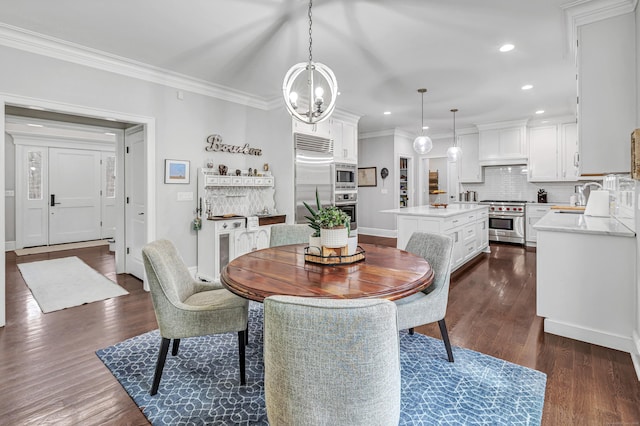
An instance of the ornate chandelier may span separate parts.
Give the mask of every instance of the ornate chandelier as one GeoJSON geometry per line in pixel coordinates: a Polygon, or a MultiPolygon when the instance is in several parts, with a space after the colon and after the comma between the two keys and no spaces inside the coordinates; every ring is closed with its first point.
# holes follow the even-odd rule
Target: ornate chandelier
{"type": "Polygon", "coordinates": [[[455,162],[459,160],[462,155],[462,151],[460,147],[457,146],[456,126],[455,123],[455,113],[459,110],[455,108],[450,110],[453,114],[453,146],[449,147],[447,151],[447,157],[450,162],[455,162]]]}
{"type": "Polygon", "coordinates": [[[330,68],[321,63],[313,62],[312,53],[312,0],[310,0],[308,9],[309,27],[309,62],[301,62],[291,67],[285,75],[283,85],[283,94],[288,112],[299,121],[311,124],[320,122],[328,118],[334,110],[337,96],[337,82],[334,74],[330,68]]]}
{"type": "Polygon", "coordinates": [[[433,145],[432,141],[428,136],[424,135],[424,94],[427,90],[426,88],[422,88],[417,90],[421,94],[422,98],[422,111],[421,115],[422,119],[421,132],[419,136],[415,139],[413,143],[413,147],[416,153],[421,154],[425,154],[431,151],[433,145]]]}

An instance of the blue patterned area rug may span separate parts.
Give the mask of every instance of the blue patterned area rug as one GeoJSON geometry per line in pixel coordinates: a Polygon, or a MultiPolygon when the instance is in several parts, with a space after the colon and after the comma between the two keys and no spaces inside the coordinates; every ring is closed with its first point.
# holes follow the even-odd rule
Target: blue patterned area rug
{"type": "MultiPolygon", "coordinates": [[[[152,397],[149,393],[161,339],[157,330],[133,338],[96,352],[153,425],[268,425],[263,388],[262,327],[262,304],[250,302],[250,342],[246,352],[247,386],[239,386],[236,333],[185,339],[181,341],[179,354],[174,357],[168,354],[158,394],[152,397]]],[[[424,335],[401,332],[402,405],[400,425],[540,425],[546,382],[546,374],[470,350],[453,347],[455,362],[449,364],[442,341],[424,335]]]]}

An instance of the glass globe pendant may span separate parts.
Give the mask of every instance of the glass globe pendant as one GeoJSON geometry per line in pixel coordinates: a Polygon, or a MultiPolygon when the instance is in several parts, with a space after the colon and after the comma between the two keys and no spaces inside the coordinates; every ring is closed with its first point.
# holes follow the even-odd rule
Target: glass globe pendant
{"type": "Polygon", "coordinates": [[[430,152],[433,146],[432,140],[427,136],[423,134],[424,132],[424,93],[428,90],[424,88],[416,90],[421,93],[422,101],[422,112],[421,116],[422,118],[421,135],[415,138],[413,144],[413,148],[415,152],[422,155],[430,152]]]}
{"type": "Polygon", "coordinates": [[[309,124],[315,124],[328,118],[334,112],[338,90],[337,81],[333,72],[329,67],[321,63],[312,61],[312,0],[310,0],[308,9],[309,25],[309,62],[301,62],[291,67],[285,75],[283,85],[283,94],[288,112],[299,121],[309,124]],[[307,108],[299,108],[302,106],[307,108]]]}
{"type": "Polygon", "coordinates": [[[456,126],[455,123],[455,113],[459,110],[454,108],[450,110],[453,114],[453,146],[449,147],[447,151],[447,157],[450,162],[455,162],[459,160],[462,156],[462,152],[461,148],[457,146],[456,126]]]}

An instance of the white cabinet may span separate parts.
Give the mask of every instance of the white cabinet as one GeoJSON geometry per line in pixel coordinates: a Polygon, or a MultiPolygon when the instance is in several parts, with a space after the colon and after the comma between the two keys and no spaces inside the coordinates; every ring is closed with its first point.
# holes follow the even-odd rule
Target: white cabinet
{"type": "Polygon", "coordinates": [[[576,123],[559,123],[529,128],[528,155],[528,180],[532,182],[567,181],[576,181],[578,176],[577,160],[578,160],[576,123]]]}
{"type": "Polygon", "coordinates": [[[398,231],[397,248],[404,249],[414,231],[420,231],[444,234],[451,236],[454,244],[453,250],[452,271],[457,269],[483,251],[487,250],[488,244],[488,208],[483,208],[470,212],[462,213],[447,217],[439,217],[404,215],[398,215],[398,231]]]}
{"type": "Polygon", "coordinates": [[[619,16],[580,26],[578,30],[578,127],[581,175],[630,172],[630,134],[636,126],[636,42],[634,13],[630,12],[619,16]]]}
{"type": "Polygon", "coordinates": [[[537,231],[533,226],[544,216],[549,212],[552,206],[550,205],[527,204],[525,208],[526,232],[525,230],[526,242],[526,246],[536,246],[537,242],[537,231]]]}
{"type": "Polygon", "coordinates": [[[459,182],[464,183],[481,182],[483,181],[482,168],[479,161],[479,133],[473,133],[471,134],[465,134],[458,136],[458,145],[462,151],[462,155],[460,159],[459,176],[459,182]]]}
{"type": "Polygon", "coordinates": [[[204,176],[204,180],[203,184],[205,188],[224,187],[228,186],[249,187],[274,187],[274,177],[270,176],[227,176],[215,175],[213,169],[203,169],[204,176]],[[212,170],[209,172],[206,170],[212,170]]]}
{"type": "Polygon", "coordinates": [[[560,124],[561,142],[561,150],[562,150],[560,175],[562,180],[569,181],[577,181],[579,176],[579,145],[577,131],[577,125],[574,121],[573,123],[560,124]]]}
{"type": "Polygon", "coordinates": [[[314,124],[309,124],[301,122],[295,119],[292,119],[292,125],[293,133],[299,133],[304,134],[311,135],[328,139],[331,138],[331,120],[328,119],[318,123],[314,124]]]}
{"type": "Polygon", "coordinates": [[[520,164],[526,161],[527,154],[526,149],[526,121],[518,121],[516,122],[508,122],[485,125],[479,125],[479,146],[478,153],[480,165],[491,165],[520,164]]]}
{"type": "Polygon", "coordinates": [[[253,251],[263,249],[269,247],[270,233],[270,226],[263,226],[255,230],[244,229],[240,231],[237,231],[235,237],[234,258],[253,251]]]}
{"type": "Polygon", "coordinates": [[[357,126],[351,123],[335,119],[331,119],[331,134],[334,144],[334,159],[336,162],[357,163],[357,126]]]}

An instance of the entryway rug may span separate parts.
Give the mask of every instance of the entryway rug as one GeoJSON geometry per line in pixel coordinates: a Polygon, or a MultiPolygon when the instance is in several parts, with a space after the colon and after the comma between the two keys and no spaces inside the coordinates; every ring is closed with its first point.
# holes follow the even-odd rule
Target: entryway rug
{"type": "Polygon", "coordinates": [[[106,277],[90,267],[76,256],[64,258],[17,264],[19,269],[27,285],[41,309],[45,313],[128,294],[126,290],[106,277]]]}
{"type": "MultiPolygon", "coordinates": [[[[182,339],[178,356],[168,355],[158,393],[153,397],[149,395],[161,337],[157,329],[96,352],[153,425],[268,425],[264,396],[264,377],[262,351],[262,304],[250,301],[250,342],[246,353],[247,385],[239,386],[237,333],[182,339]]],[[[400,337],[402,386],[401,402],[402,406],[401,425],[539,425],[541,421],[546,382],[546,374],[470,350],[453,347],[455,362],[449,364],[442,341],[422,335],[402,332],[400,337]]]]}
{"type": "Polygon", "coordinates": [[[42,246],[19,249],[14,250],[15,254],[18,256],[33,254],[37,254],[60,251],[100,246],[108,245],[110,241],[106,240],[92,240],[94,241],[89,241],[70,243],[46,246],[42,246]]]}

